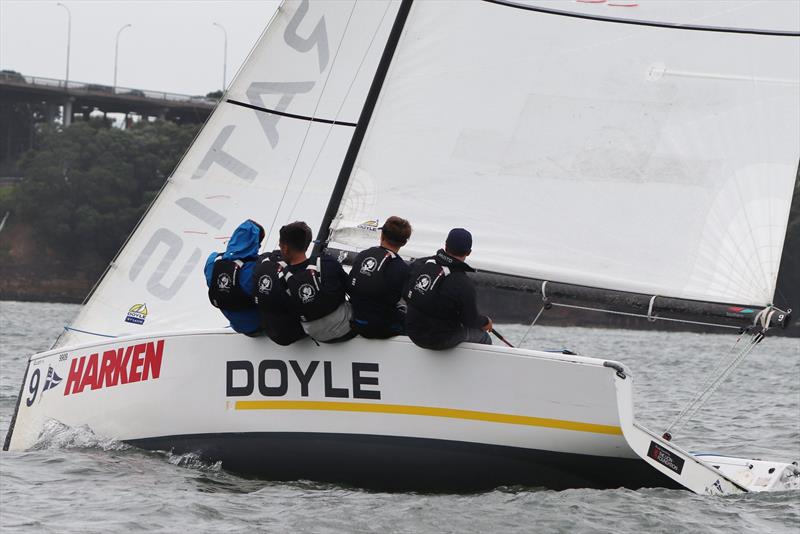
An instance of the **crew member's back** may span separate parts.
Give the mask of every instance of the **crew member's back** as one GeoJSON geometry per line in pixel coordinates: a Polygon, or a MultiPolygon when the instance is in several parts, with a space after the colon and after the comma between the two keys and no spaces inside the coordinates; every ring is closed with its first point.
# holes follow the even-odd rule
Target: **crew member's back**
{"type": "Polygon", "coordinates": [[[400,248],[406,244],[411,234],[411,226],[408,221],[399,217],[392,216],[388,218],[381,228],[380,246],[373,247],[360,252],[355,258],[350,275],[349,295],[353,310],[353,329],[366,338],[387,338],[404,333],[405,313],[401,295],[409,277],[409,267],[399,255],[400,248]]]}
{"type": "Polygon", "coordinates": [[[421,347],[438,350],[451,348],[462,342],[492,344],[488,333],[492,328],[492,320],[478,312],[475,286],[466,273],[475,271],[464,261],[471,252],[472,236],[468,231],[458,228],[450,231],[444,249],[440,250],[433,256],[417,260],[411,267],[411,275],[405,292],[408,308],[406,319],[406,332],[413,342],[421,347]]]}
{"type": "Polygon", "coordinates": [[[286,346],[306,336],[299,319],[294,312],[291,299],[287,291],[285,277],[288,272],[288,265],[278,250],[260,255],[257,260],[253,275],[254,283],[254,301],[261,312],[264,331],[271,340],[280,345],[286,346]]]}
{"type": "Polygon", "coordinates": [[[350,322],[352,318],[350,303],[346,301],[346,289],[349,279],[340,264],[332,257],[324,254],[308,258],[305,253],[311,241],[311,229],[303,222],[298,221],[281,227],[279,243],[281,253],[288,265],[284,279],[294,312],[300,321],[305,332],[316,341],[332,343],[352,338],[355,334],[351,329],[350,322]]]}
{"type": "Polygon", "coordinates": [[[250,219],[238,226],[231,236],[224,253],[213,252],[207,259],[204,272],[208,288],[208,294],[211,304],[221,310],[235,331],[251,336],[262,335],[261,316],[252,298],[253,272],[261,241],[264,237],[264,228],[250,219]]]}

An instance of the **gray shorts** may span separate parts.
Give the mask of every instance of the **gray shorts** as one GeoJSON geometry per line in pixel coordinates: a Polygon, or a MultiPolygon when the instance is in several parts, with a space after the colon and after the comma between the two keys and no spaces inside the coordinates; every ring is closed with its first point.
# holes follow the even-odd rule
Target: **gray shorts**
{"type": "Polygon", "coordinates": [[[351,329],[352,310],[349,302],[345,301],[335,310],[331,313],[314,321],[304,322],[301,323],[304,330],[309,336],[318,341],[325,342],[337,339],[350,333],[351,329]]]}

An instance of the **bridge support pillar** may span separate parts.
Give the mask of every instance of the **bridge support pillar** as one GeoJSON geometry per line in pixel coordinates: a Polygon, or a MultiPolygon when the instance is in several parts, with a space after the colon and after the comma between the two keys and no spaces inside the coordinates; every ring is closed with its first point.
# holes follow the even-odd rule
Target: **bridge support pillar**
{"type": "Polygon", "coordinates": [[[71,124],[73,117],[73,98],[68,98],[63,104],[63,126],[68,126],[71,124]]]}

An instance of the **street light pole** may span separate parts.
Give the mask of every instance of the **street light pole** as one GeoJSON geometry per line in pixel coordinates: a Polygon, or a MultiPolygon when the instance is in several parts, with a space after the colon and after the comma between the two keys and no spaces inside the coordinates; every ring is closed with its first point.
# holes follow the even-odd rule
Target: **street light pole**
{"type": "Polygon", "coordinates": [[[70,49],[71,37],[71,13],[69,9],[64,3],[58,2],[57,5],[63,7],[67,11],[68,17],[67,41],[66,58],[66,63],[65,88],[68,88],[69,78],[70,49]]]}
{"type": "Polygon", "coordinates": [[[115,47],[114,68],[113,86],[116,91],[117,83],[118,61],[118,57],[119,39],[121,34],[123,30],[132,26],[132,24],[126,24],[119,29],[116,35],[115,47]]]}
{"type": "Polygon", "coordinates": [[[213,25],[219,27],[222,31],[224,35],[224,46],[223,69],[223,82],[222,91],[224,92],[227,86],[226,82],[227,58],[227,33],[225,29],[222,25],[217,22],[214,22],[213,25]]]}

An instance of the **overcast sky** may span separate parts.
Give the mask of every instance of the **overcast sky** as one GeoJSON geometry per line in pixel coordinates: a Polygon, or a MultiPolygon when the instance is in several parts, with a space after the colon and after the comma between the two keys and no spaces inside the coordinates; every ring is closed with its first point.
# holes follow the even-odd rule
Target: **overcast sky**
{"type": "MultiPolygon", "coordinates": [[[[181,0],[85,0],[81,1],[61,0],[71,10],[72,22],[69,80],[112,85],[114,69],[114,47],[117,31],[126,24],[134,25],[122,32],[119,43],[118,86],[188,94],[204,94],[222,87],[223,55],[223,32],[212,24],[216,21],[226,28],[228,37],[227,80],[228,84],[279,5],[279,0],[181,0]]],[[[55,1],[23,0],[0,0],[0,69],[14,70],[26,75],[64,79],[66,66],[67,11],[55,1]]]]}

